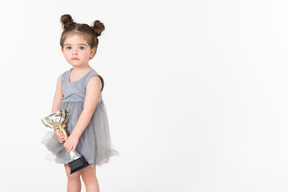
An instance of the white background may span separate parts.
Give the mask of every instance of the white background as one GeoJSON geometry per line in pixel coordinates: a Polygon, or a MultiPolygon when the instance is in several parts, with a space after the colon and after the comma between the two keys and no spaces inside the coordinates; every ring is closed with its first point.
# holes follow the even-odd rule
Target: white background
{"type": "Polygon", "coordinates": [[[60,16],[66,13],[71,14],[76,22],[91,24],[95,19],[100,19],[106,26],[106,31],[100,39],[97,55],[91,62],[91,66],[104,77],[105,85],[103,96],[108,112],[113,142],[120,155],[112,158],[109,163],[97,168],[97,174],[102,192],[198,192],[287,191],[288,169],[287,137],[288,95],[287,83],[288,23],[287,1],[244,0],[240,1],[216,0],[157,0],[138,1],[134,0],[78,1],[72,0],[55,1],[18,0],[1,2],[0,11],[0,48],[1,68],[0,72],[1,92],[0,100],[1,112],[1,143],[0,192],[35,192],[66,191],[66,178],[63,166],[44,160],[46,150],[41,143],[41,139],[47,128],[42,125],[40,119],[50,113],[57,77],[70,68],[61,53],[59,43],[61,31],[60,16]]]}

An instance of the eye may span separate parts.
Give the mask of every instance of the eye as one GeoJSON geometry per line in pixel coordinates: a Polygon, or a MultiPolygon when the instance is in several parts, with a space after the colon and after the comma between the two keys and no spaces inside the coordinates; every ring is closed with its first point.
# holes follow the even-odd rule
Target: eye
{"type": "Polygon", "coordinates": [[[84,46],[80,46],[79,48],[80,50],[84,50],[86,48],[84,46]]]}
{"type": "Polygon", "coordinates": [[[65,47],[66,50],[69,50],[73,48],[70,46],[65,47]]]}

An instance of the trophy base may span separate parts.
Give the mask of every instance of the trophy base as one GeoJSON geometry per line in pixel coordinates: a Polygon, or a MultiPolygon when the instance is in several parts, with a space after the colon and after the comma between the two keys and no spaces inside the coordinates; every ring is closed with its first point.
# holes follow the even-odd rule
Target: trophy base
{"type": "Polygon", "coordinates": [[[70,174],[72,174],[88,166],[89,166],[89,165],[84,157],[85,156],[81,156],[81,157],[68,163],[69,166],[71,171],[70,174]]]}

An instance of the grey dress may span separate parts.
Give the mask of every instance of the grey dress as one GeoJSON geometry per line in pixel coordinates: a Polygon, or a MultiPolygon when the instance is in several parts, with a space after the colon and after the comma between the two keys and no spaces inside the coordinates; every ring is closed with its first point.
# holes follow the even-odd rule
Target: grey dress
{"type": "MultiPolygon", "coordinates": [[[[63,109],[68,108],[70,117],[66,126],[66,129],[69,135],[74,128],[81,113],[83,109],[84,100],[86,93],[86,87],[91,77],[95,76],[99,76],[102,82],[102,89],[99,96],[95,111],[88,125],[82,134],[80,138],[77,146],[76,151],[85,157],[86,161],[91,165],[100,165],[104,163],[108,162],[110,157],[119,153],[111,147],[112,145],[110,137],[109,126],[108,122],[107,115],[104,103],[102,99],[102,91],[104,86],[104,82],[102,77],[93,69],[91,70],[79,80],[71,82],[69,80],[72,69],[71,69],[63,73],[61,81],[62,85],[63,94],[64,96],[60,106],[60,110],[63,109]]],[[[56,163],[68,164],[70,160],[69,155],[62,144],[58,142],[55,132],[49,139],[43,139],[43,143],[48,149],[51,152],[56,156],[56,163]]]]}

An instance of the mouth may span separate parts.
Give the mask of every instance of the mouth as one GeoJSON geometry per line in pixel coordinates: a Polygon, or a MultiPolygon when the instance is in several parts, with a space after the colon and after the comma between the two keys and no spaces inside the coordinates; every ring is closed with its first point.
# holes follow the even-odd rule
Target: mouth
{"type": "Polygon", "coordinates": [[[77,58],[72,58],[72,60],[80,60],[77,58]]]}

